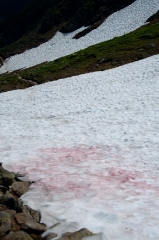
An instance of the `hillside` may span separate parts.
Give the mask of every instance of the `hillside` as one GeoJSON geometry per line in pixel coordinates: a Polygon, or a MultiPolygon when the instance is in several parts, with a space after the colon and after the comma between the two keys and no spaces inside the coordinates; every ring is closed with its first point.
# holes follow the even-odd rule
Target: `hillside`
{"type": "Polygon", "coordinates": [[[10,18],[0,24],[0,56],[5,59],[13,55],[18,54],[26,50],[37,46],[42,43],[47,41],[54,36],[58,29],[63,32],[71,32],[83,26],[92,26],[90,31],[100,25],[103,21],[107,17],[114,12],[125,7],[133,2],[133,0],[97,0],[79,0],[75,2],[74,0],[33,0],[26,8],[10,18]]]}
{"type": "MultiPolygon", "coordinates": [[[[145,58],[159,53],[159,35],[158,31],[159,27],[159,12],[147,19],[149,23],[132,32],[120,37],[115,38],[109,41],[102,42],[80,51],[51,62],[42,64],[31,68],[26,70],[18,71],[12,74],[2,75],[0,77],[1,82],[0,85],[0,91],[2,92],[14,89],[26,88],[32,86],[36,84],[40,84],[48,81],[57,80],[61,78],[77,75],[94,71],[98,71],[113,68],[118,66],[145,58]]],[[[39,58],[37,54],[35,48],[35,55],[32,55],[31,60],[29,56],[29,50],[24,56],[23,54],[12,58],[6,63],[8,68],[10,63],[11,67],[16,67],[20,64],[25,60],[30,59],[23,64],[32,64],[36,65],[33,61],[44,59],[45,58],[39,58]]],[[[40,56],[46,52],[45,48],[40,52],[40,56]]],[[[5,63],[4,65],[0,70],[5,67],[5,63]]],[[[41,45],[39,50],[42,49],[41,45]]],[[[50,54],[50,47],[49,52],[50,54]]]]}

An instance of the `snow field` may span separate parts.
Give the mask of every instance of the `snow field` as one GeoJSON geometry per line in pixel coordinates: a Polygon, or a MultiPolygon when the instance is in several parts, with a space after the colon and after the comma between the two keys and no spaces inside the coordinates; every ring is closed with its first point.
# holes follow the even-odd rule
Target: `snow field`
{"type": "Polygon", "coordinates": [[[102,25],[85,36],[77,40],[72,39],[75,34],[83,30],[85,28],[78,29],[77,31],[67,34],[63,34],[59,32],[49,41],[43,44],[36,48],[31,49],[19,55],[16,55],[6,60],[4,65],[0,69],[0,73],[11,72],[18,69],[27,68],[38,64],[47,61],[51,61],[61,57],[75,52],[97,43],[99,43],[130,32],[138,28],[145,23],[148,18],[159,10],[159,0],[137,0],[127,7],[115,13],[108,17],[102,25]]]}
{"type": "Polygon", "coordinates": [[[0,94],[0,156],[1,160],[8,169],[26,174],[26,179],[36,181],[31,188],[23,197],[25,203],[42,212],[42,220],[50,227],[59,221],[57,226],[48,230],[56,232],[60,238],[62,232],[73,231],[85,227],[98,234],[94,239],[121,240],[132,240],[159,239],[159,158],[159,54],[149,58],[110,70],[82,75],[47,83],[24,90],[18,90],[0,94]]]}

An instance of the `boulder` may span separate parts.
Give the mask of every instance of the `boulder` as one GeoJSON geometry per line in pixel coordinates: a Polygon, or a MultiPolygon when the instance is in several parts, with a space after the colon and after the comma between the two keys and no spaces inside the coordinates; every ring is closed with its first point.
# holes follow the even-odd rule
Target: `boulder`
{"type": "Polygon", "coordinates": [[[12,185],[11,186],[11,191],[16,195],[19,197],[28,191],[30,184],[27,182],[26,181],[22,182],[18,181],[14,181],[12,185]]]}

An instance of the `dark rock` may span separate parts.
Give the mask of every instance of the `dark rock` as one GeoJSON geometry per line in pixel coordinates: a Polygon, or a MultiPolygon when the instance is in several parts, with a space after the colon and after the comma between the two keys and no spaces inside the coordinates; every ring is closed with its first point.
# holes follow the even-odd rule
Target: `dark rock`
{"type": "Polygon", "coordinates": [[[4,240],[33,240],[26,232],[22,231],[18,231],[16,232],[11,232],[2,239],[4,240]]]}
{"type": "Polygon", "coordinates": [[[0,186],[0,191],[4,193],[8,190],[7,188],[1,185],[0,186]]]}
{"type": "Polygon", "coordinates": [[[4,211],[1,211],[0,214],[0,237],[2,237],[6,235],[11,229],[11,225],[10,227],[11,224],[10,215],[4,211]]]}
{"type": "Polygon", "coordinates": [[[17,195],[19,197],[28,191],[30,184],[27,182],[14,181],[12,185],[11,186],[11,191],[13,191],[13,193],[17,195]]]}
{"type": "Polygon", "coordinates": [[[18,201],[14,199],[14,197],[7,191],[5,195],[4,196],[4,202],[2,204],[6,205],[9,209],[12,209],[16,211],[17,212],[22,212],[22,203],[19,199],[18,201]]]}

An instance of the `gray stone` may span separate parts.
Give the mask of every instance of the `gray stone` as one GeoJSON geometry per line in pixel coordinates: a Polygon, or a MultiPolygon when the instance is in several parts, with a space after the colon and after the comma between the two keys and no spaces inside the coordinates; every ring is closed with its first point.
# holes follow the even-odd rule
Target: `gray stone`
{"type": "Polygon", "coordinates": [[[19,197],[28,191],[29,187],[30,184],[27,182],[14,181],[12,185],[11,186],[11,191],[13,191],[13,193],[17,195],[19,197]]]}

